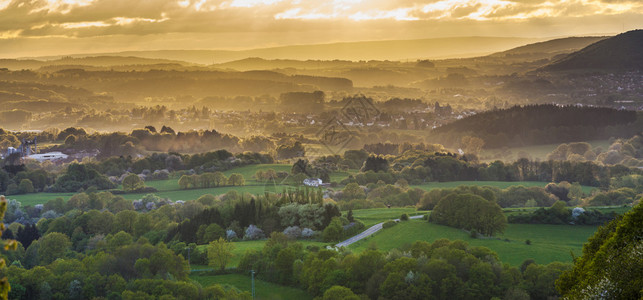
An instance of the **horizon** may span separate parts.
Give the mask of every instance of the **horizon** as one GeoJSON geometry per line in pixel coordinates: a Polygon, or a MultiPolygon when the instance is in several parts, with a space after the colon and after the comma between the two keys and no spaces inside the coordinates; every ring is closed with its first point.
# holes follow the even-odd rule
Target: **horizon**
{"type": "MultiPolygon", "coordinates": [[[[515,47],[508,48],[503,51],[532,44],[567,38],[598,37],[607,37],[614,36],[626,32],[594,33],[580,35],[558,36],[538,37],[516,36],[455,36],[402,39],[361,40],[343,41],[335,41],[320,43],[269,45],[261,47],[235,48],[197,48],[193,49],[179,48],[164,48],[140,50],[128,50],[105,52],[93,52],[61,53],[48,55],[28,56],[6,57],[0,57],[0,59],[13,59],[24,60],[28,59],[45,60],[54,60],[67,57],[71,57],[75,58],[82,57],[115,56],[131,56],[127,53],[148,52],[179,51],[205,51],[238,52],[281,48],[296,47],[321,46],[336,45],[358,43],[388,42],[403,42],[433,40],[466,39],[470,38],[511,39],[540,40],[538,41],[528,42],[515,47]]],[[[458,56],[436,57],[431,59],[470,58],[475,56],[458,56]]],[[[246,57],[247,59],[254,58],[263,58],[261,57],[246,57]]],[[[627,31],[638,30],[642,29],[633,29],[627,31]]]]}

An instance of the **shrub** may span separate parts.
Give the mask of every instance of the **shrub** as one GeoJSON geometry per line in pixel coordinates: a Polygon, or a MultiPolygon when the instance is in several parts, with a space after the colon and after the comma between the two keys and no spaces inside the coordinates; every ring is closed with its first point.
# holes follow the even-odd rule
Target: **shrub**
{"type": "Polygon", "coordinates": [[[245,231],[244,240],[257,240],[265,237],[264,231],[254,225],[251,224],[245,231]]]}
{"type": "Polygon", "coordinates": [[[287,227],[283,232],[289,239],[296,239],[300,237],[302,233],[302,230],[297,226],[289,226],[291,227],[287,227]]]}
{"type": "Polygon", "coordinates": [[[409,219],[409,215],[405,213],[406,214],[402,214],[400,220],[403,221],[408,221],[409,219]]]}
{"type": "Polygon", "coordinates": [[[384,229],[392,227],[396,225],[397,223],[396,221],[390,220],[385,222],[384,222],[382,226],[384,229]]]}
{"type": "Polygon", "coordinates": [[[304,238],[312,238],[316,233],[315,231],[309,228],[304,228],[301,233],[301,236],[304,238]]]}
{"type": "Polygon", "coordinates": [[[237,238],[237,235],[235,231],[230,229],[229,229],[227,230],[226,231],[226,237],[228,240],[232,240],[237,238]]]}
{"type": "Polygon", "coordinates": [[[526,245],[531,245],[531,242],[528,238],[525,242],[526,245]]]}

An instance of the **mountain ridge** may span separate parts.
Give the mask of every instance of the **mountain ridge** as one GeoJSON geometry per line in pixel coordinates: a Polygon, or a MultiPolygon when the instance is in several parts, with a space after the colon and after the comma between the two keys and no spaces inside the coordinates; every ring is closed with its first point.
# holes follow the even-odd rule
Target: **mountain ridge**
{"type": "Polygon", "coordinates": [[[638,29],[626,32],[594,43],[576,52],[570,54],[540,69],[543,71],[566,71],[589,70],[621,71],[632,70],[643,70],[643,30],[638,29]]]}

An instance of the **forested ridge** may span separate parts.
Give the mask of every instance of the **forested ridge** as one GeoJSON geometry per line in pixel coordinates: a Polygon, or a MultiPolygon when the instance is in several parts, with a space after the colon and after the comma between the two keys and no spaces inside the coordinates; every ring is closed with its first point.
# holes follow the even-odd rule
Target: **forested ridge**
{"type": "Polygon", "coordinates": [[[631,136],[642,128],[639,124],[643,122],[641,117],[636,112],[602,107],[562,106],[546,104],[547,105],[535,105],[517,106],[507,109],[497,109],[484,112],[435,128],[431,134],[437,142],[452,145],[465,136],[474,136],[483,139],[487,148],[495,148],[507,146],[519,146],[541,144],[559,143],[563,141],[581,141],[597,139],[605,139],[611,137],[631,136]]]}

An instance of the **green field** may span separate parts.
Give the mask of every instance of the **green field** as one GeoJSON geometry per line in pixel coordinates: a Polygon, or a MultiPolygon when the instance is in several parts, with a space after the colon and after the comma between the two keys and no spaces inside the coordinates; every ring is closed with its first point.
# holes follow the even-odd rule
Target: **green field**
{"type": "MultiPolygon", "coordinates": [[[[154,187],[158,190],[155,194],[163,198],[168,198],[174,201],[179,200],[194,200],[205,194],[221,195],[233,190],[255,194],[263,194],[267,191],[272,192],[281,192],[282,185],[266,184],[247,177],[246,186],[227,186],[203,189],[196,189],[180,190],[178,184],[178,180],[174,178],[165,180],[147,181],[146,186],[154,187]]],[[[511,182],[489,181],[455,181],[451,182],[431,182],[419,185],[413,185],[412,187],[420,188],[428,191],[437,188],[453,188],[462,185],[490,186],[504,189],[511,186],[521,185],[528,187],[535,186],[540,187],[544,187],[549,183],[545,182],[537,182],[521,181],[511,182]]],[[[7,197],[10,199],[15,199],[19,201],[24,205],[30,205],[41,204],[58,197],[63,197],[66,201],[75,193],[33,193],[35,194],[14,195],[7,197]]],[[[226,171],[227,175],[238,171],[248,174],[255,172],[260,169],[275,168],[286,169],[290,165],[253,165],[226,171]]],[[[142,198],[146,193],[133,193],[121,195],[126,199],[133,200],[142,198]]],[[[594,187],[586,186],[582,186],[583,193],[589,194],[594,187]]],[[[344,178],[349,172],[341,172],[336,178],[344,178]]]]}
{"type": "MultiPolygon", "coordinates": [[[[400,218],[402,214],[406,213],[410,216],[418,215],[428,213],[425,211],[418,211],[413,207],[407,207],[405,208],[397,208],[383,209],[385,208],[366,209],[354,210],[353,213],[354,218],[361,220],[367,228],[376,224],[390,220],[400,218]]],[[[344,217],[347,213],[343,213],[344,217]]]]}
{"type": "MultiPolygon", "coordinates": [[[[259,279],[255,279],[255,287],[256,299],[296,299],[300,300],[311,299],[314,298],[303,290],[291,287],[270,283],[259,279]]],[[[242,291],[251,291],[251,277],[239,274],[213,275],[202,275],[198,273],[193,273],[189,278],[205,287],[215,284],[228,285],[233,286],[242,291]]]]}
{"type": "MultiPolygon", "coordinates": [[[[238,265],[244,253],[248,250],[256,250],[261,251],[265,244],[267,240],[258,240],[254,241],[242,241],[233,243],[235,247],[233,251],[234,256],[231,260],[227,268],[236,268],[238,265]]],[[[302,240],[298,240],[299,243],[303,244],[304,248],[308,246],[317,246],[321,248],[334,243],[326,243],[315,241],[302,240]]],[[[210,268],[206,266],[199,266],[197,267],[193,266],[194,269],[210,268]]],[[[208,245],[200,245],[199,248],[206,248],[208,245]]]]}
{"type": "Polygon", "coordinates": [[[411,244],[417,240],[432,242],[438,239],[445,238],[452,240],[463,240],[474,246],[485,246],[498,253],[500,260],[518,267],[526,259],[532,258],[541,265],[556,261],[567,262],[573,261],[569,251],[580,257],[582,246],[595,231],[597,226],[544,225],[518,224],[508,224],[505,233],[497,236],[500,239],[471,239],[468,234],[462,230],[440,225],[433,224],[420,220],[411,220],[381,231],[348,247],[352,250],[358,252],[365,250],[371,243],[375,243],[379,250],[389,250],[411,244]],[[524,244],[527,239],[531,240],[531,245],[524,244]]]}

